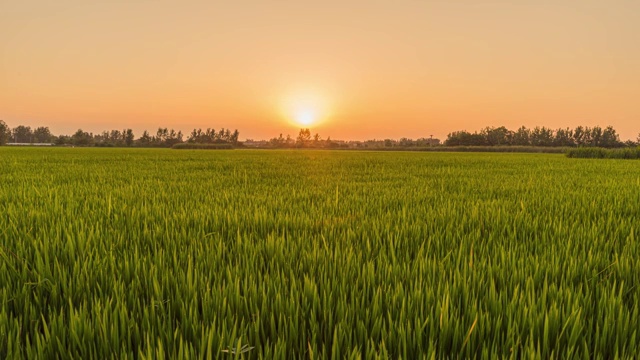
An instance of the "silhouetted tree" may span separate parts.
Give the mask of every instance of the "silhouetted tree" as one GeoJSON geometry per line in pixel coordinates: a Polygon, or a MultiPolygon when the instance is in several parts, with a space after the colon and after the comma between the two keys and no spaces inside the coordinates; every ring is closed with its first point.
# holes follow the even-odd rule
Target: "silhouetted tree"
{"type": "Polygon", "coordinates": [[[593,142],[592,133],[592,129],[589,127],[585,127],[584,130],[582,140],[583,145],[586,146],[594,146],[593,142]]]}
{"type": "Polygon", "coordinates": [[[527,146],[531,145],[530,134],[530,130],[523,126],[513,133],[511,143],[513,145],[523,146],[527,146]]]}
{"type": "Polygon", "coordinates": [[[304,147],[310,142],[311,138],[311,134],[310,130],[307,128],[305,129],[301,129],[298,136],[296,140],[296,145],[300,147],[304,147]]]}
{"type": "Polygon", "coordinates": [[[555,136],[551,145],[561,147],[570,147],[575,145],[573,137],[573,131],[568,128],[564,129],[560,128],[555,131],[555,136]]]}
{"type": "Polygon", "coordinates": [[[239,132],[236,128],[232,134],[231,133],[230,142],[233,143],[235,145],[237,145],[239,141],[239,132]]]}
{"type": "Polygon", "coordinates": [[[444,143],[448,146],[479,146],[486,145],[485,138],[481,134],[475,133],[470,133],[466,131],[458,131],[449,134],[447,139],[444,143]]]}
{"type": "Polygon", "coordinates": [[[53,137],[48,127],[37,127],[33,132],[33,138],[35,142],[40,143],[51,143],[53,138],[53,137]]]}
{"type": "Polygon", "coordinates": [[[176,144],[184,142],[183,141],[183,135],[181,131],[176,132],[174,129],[170,129],[164,140],[164,146],[170,147],[176,144]]]}
{"type": "Polygon", "coordinates": [[[143,147],[150,146],[152,142],[152,138],[147,130],[144,130],[143,134],[142,135],[137,141],[138,145],[143,147]]]}
{"type": "Polygon", "coordinates": [[[55,136],[54,143],[56,145],[68,145],[72,144],[71,137],[66,135],[60,135],[56,137],[55,136]]]}
{"type": "Polygon", "coordinates": [[[552,146],[554,137],[551,129],[544,127],[535,127],[531,133],[531,145],[536,146],[552,146]]]}
{"type": "Polygon", "coordinates": [[[590,145],[593,146],[597,146],[595,147],[601,146],[601,144],[603,132],[602,128],[598,126],[595,126],[595,127],[591,129],[591,141],[590,145]]]}
{"type": "Polygon", "coordinates": [[[579,126],[577,127],[576,127],[573,133],[573,136],[574,142],[577,146],[581,146],[585,145],[585,131],[584,127],[580,126],[579,126]]]}
{"type": "Polygon", "coordinates": [[[611,148],[618,147],[622,146],[618,134],[612,126],[609,126],[603,130],[600,140],[599,145],[606,148],[611,148]]]}
{"type": "Polygon", "coordinates": [[[13,129],[13,138],[14,142],[19,143],[32,143],[33,141],[33,134],[32,129],[28,126],[26,126],[20,125],[13,129]]]}
{"type": "Polygon", "coordinates": [[[481,131],[481,135],[485,137],[486,144],[491,146],[498,145],[509,145],[511,141],[512,136],[512,132],[506,128],[506,127],[502,126],[497,128],[492,128],[488,127],[481,131]]]}
{"type": "Polygon", "coordinates": [[[93,141],[93,136],[91,133],[85,132],[81,129],[78,129],[75,134],[71,136],[71,143],[76,146],[88,146],[93,144],[94,140],[93,141]]]}
{"type": "Polygon", "coordinates": [[[124,133],[124,138],[126,146],[130,146],[129,147],[133,145],[135,137],[132,129],[126,129],[124,133]]]}
{"type": "Polygon", "coordinates": [[[284,147],[286,143],[286,139],[284,138],[282,133],[281,132],[277,138],[275,137],[269,140],[270,147],[271,146],[277,148],[279,148],[284,147]]]}
{"type": "Polygon", "coordinates": [[[0,145],[4,145],[8,142],[11,136],[11,134],[9,126],[2,120],[0,120],[0,145]]]}
{"type": "Polygon", "coordinates": [[[536,127],[532,131],[523,126],[516,131],[512,132],[504,127],[495,128],[487,127],[479,133],[470,133],[466,131],[458,131],[449,134],[445,144],[449,146],[470,146],[485,145],[492,146],[496,145],[543,146],[569,147],[580,146],[619,147],[630,144],[628,142],[623,144],[620,140],[618,135],[613,127],[609,126],[603,130],[599,125],[592,128],[588,127],[578,126],[573,130],[569,128],[553,130],[545,127],[536,127]]]}

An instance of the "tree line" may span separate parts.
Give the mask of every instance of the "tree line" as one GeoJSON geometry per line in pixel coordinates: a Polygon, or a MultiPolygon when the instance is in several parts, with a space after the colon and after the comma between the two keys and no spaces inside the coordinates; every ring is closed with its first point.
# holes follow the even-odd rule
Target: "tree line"
{"type": "MultiPolygon", "coordinates": [[[[34,129],[28,126],[20,125],[11,129],[4,121],[0,120],[0,145],[11,143],[27,144],[44,143],[65,146],[127,147],[171,147],[177,144],[201,144],[242,146],[239,140],[239,131],[222,128],[218,130],[212,128],[202,129],[194,129],[186,138],[182,132],[166,128],[159,128],[154,135],[145,130],[141,136],[136,138],[132,129],[112,130],[95,134],[78,129],[73,135],[53,135],[47,127],[38,127],[34,129]]],[[[578,126],[574,129],[566,128],[553,129],[545,127],[528,128],[523,126],[514,131],[501,127],[488,127],[472,133],[465,130],[450,133],[444,142],[443,146],[522,146],[545,147],[601,147],[606,148],[631,147],[640,145],[640,133],[636,142],[630,140],[622,142],[615,129],[611,126],[604,128],[598,126],[590,127],[578,126]]],[[[357,141],[335,141],[328,137],[324,139],[317,133],[312,135],[310,128],[301,129],[296,138],[280,135],[267,141],[259,141],[247,140],[247,144],[259,147],[282,148],[355,148],[388,149],[423,148],[441,146],[440,140],[432,137],[414,140],[410,138],[357,141]]]]}
{"type": "Polygon", "coordinates": [[[310,129],[306,128],[300,129],[298,136],[295,139],[288,135],[284,138],[282,133],[277,137],[272,138],[268,142],[268,147],[279,148],[325,148],[336,147],[337,143],[333,142],[330,138],[324,139],[317,133],[312,136],[310,129]]]}
{"type": "Polygon", "coordinates": [[[108,147],[170,147],[181,143],[206,144],[229,144],[235,146],[239,145],[239,133],[237,129],[233,131],[223,128],[217,131],[210,128],[204,130],[195,128],[186,139],[181,131],[165,128],[159,128],[154,136],[145,130],[141,136],[136,138],[132,129],[112,130],[94,134],[79,129],[71,135],[53,135],[48,127],[38,127],[34,129],[28,126],[20,125],[11,129],[4,121],[0,119],[0,145],[11,143],[25,144],[46,143],[63,146],[85,146],[108,147]]]}
{"type": "Polygon", "coordinates": [[[637,142],[630,140],[622,142],[614,128],[610,125],[604,129],[598,126],[590,127],[577,126],[575,129],[561,128],[555,130],[545,127],[537,127],[530,129],[523,126],[514,132],[501,125],[501,127],[487,127],[479,131],[472,133],[465,131],[458,131],[450,133],[445,142],[445,146],[529,146],[552,147],[597,147],[610,148],[630,146],[637,146],[640,141],[640,134],[637,142]]]}
{"type": "MultiPolygon", "coordinates": [[[[302,128],[295,139],[289,135],[285,136],[282,134],[267,141],[258,142],[258,147],[277,148],[365,148],[372,149],[395,148],[426,147],[440,145],[440,140],[431,136],[430,138],[418,138],[416,140],[404,137],[397,140],[391,139],[356,141],[351,141],[333,140],[328,136],[325,140],[317,133],[312,135],[310,129],[302,128]]],[[[248,140],[248,143],[257,143],[252,140],[248,140]]]]}

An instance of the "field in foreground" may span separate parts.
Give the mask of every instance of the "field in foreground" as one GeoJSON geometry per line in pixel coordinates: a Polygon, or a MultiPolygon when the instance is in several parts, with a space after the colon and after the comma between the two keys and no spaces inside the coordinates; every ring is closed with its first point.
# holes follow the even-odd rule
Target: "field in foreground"
{"type": "Polygon", "coordinates": [[[0,149],[0,358],[305,358],[538,357],[615,358],[640,354],[640,226],[640,166],[624,160],[577,160],[549,154],[390,153],[310,151],[194,151],[107,149],[0,149]]]}

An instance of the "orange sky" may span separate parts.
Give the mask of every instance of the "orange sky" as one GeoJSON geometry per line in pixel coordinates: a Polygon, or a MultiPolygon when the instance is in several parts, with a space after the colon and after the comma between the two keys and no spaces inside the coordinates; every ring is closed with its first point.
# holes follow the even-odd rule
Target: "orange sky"
{"type": "Polygon", "coordinates": [[[297,112],[311,112],[322,121],[309,126],[312,132],[338,139],[445,137],[451,131],[504,125],[515,130],[518,126],[574,127],[578,125],[613,125],[624,140],[638,136],[640,125],[640,0],[449,0],[341,1],[266,0],[200,1],[126,0],[102,1],[74,0],[0,0],[0,118],[10,125],[49,126],[54,134],[74,132],[78,128],[93,132],[130,127],[139,135],[145,128],[154,132],[160,126],[189,131],[195,127],[238,128],[243,138],[266,139],[281,133],[295,135],[301,126],[294,122],[297,112]]]}

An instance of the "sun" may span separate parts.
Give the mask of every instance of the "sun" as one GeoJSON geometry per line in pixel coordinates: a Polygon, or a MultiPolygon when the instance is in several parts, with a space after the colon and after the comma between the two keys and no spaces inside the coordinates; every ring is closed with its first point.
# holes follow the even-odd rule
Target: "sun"
{"type": "Polygon", "coordinates": [[[329,115],[329,109],[327,99],[318,92],[300,91],[291,94],[283,99],[282,106],[282,114],[288,122],[297,126],[307,127],[315,125],[325,121],[329,115]]]}
{"type": "Polygon", "coordinates": [[[303,107],[295,111],[294,115],[294,119],[299,125],[308,126],[313,125],[318,119],[317,111],[311,108],[303,107]]]}

